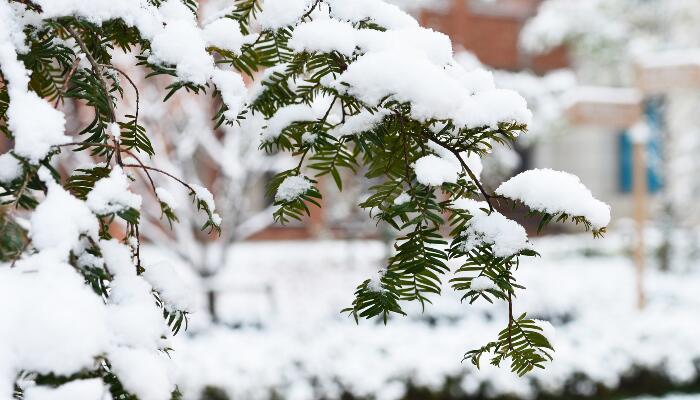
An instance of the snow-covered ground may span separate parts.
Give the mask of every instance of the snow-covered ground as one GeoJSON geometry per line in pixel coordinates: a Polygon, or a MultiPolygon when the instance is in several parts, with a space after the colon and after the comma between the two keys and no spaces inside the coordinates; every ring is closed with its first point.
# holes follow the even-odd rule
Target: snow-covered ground
{"type": "MultiPolygon", "coordinates": [[[[418,307],[411,308],[410,316],[392,319],[387,326],[364,320],[358,324],[338,311],[350,304],[354,287],[381,267],[387,250],[381,242],[301,242],[247,243],[232,248],[231,262],[215,282],[220,291],[219,312],[227,326],[211,327],[205,320],[203,294],[196,300],[188,334],[175,337],[173,357],[177,366],[178,382],[187,399],[197,399],[204,386],[223,388],[232,398],[268,398],[273,390],[287,399],[338,398],[342,392],[382,399],[397,399],[405,393],[405,382],[435,390],[443,389],[447,377],[457,378],[450,391],[492,397],[508,393],[521,398],[535,398],[540,391],[556,394],[566,390],[594,396],[597,385],[613,389],[637,367],[661,371],[678,385],[698,379],[694,360],[700,360],[699,271],[667,274],[651,270],[646,277],[649,305],[644,311],[636,311],[633,268],[624,254],[624,243],[617,235],[590,243],[588,236],[546,238],[534,242],[543,257],[524,261],[516,275],[527,288],[515,302],[515,313],[527,311],[533,317],[551,321],[556,328],[555,359],[544,371],[536,371],[521,379],[506,370],[483,365],[481,372],[460,360],[463,353],[494,338],[507,321],[505,308],[488,304],[463,305],[449,287],[423,314],[418,307]],[[571,389],[574,374],[580,377],[571,389]]],[[[151,264],[168,258],[165,251],[150,253],[151,264]]]]}

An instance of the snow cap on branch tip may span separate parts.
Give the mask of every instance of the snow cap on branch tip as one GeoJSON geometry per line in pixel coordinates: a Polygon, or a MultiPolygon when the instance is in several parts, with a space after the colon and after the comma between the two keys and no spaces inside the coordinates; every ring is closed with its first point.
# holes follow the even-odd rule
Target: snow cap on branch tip
{"type": "Polygon", "coordinates": [[[312,183],[309,179],[302,175],[293,175],[285,178],[279,186],[275,195],[275,200],[289,202],[294,200],[301,196],[312,188],[312,183]]]}
{"type": "Polygon", "coordinates": [[[609,224],[611,217],[610,205],[594,198],[590,190],[583,185],[577,176],[565,172],[548,169],[533,169],[521,173],[500,185],[496,190],[496,194],[521,202],[531,209],[554,215],[564,213],[572,217],[583,217],[591,224],[594,229],[600,229],[605,227],[609,224]]]}

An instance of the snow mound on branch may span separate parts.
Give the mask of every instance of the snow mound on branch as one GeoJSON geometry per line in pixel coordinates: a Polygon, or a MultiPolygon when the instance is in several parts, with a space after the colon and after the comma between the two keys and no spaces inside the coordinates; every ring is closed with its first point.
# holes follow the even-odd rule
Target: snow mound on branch
{"type": "Polygon", "coordinates": [[[325,114],[330,106],[330,100],[324,97],[316,99],[311,105],[303,104],[294,104],[279,108],[275,114],[271,118],[267,120],[267,125],[262,132],[262,141],[267,142],[275,140],[281,134],[284,129],[293,123],[305,121],[313,121],[322,118],[325,114]]]}
{"type": "Polygon", "coordinates": [[[590,190],[585,187],[577,176],[564,172],[547,169],[533,169],[521,173],[503,183],[497,188],[496,193],[514,200],[519,200],[531,209],[552,214],[566,213],[570,216],[580,216],[586,218],[596,230],[607,226],[611,218],[610,206],[603,202],[594,198],[590,190]]]}
{"type": "Polygon", "coordinates": [[[205,203],[209,209],[209,211],[213,213],[215,210],[216,206],[213,194],[206,188],[200,185],[194,184],[189,185],[194,191],[197,198],[205,203]]]}
{"type": "Polygon", "coordinates": [[[171,398],[171,393],[175,388],[172,377],[172,373],[167,363],[168,359],[163,357],[158,351],[143,349],[121,348],[117,351],[110,352],[110,360],[114,372],[119,378],[126,390],[137,395],[140,400],[166,400],[171,398]]]}
{"type": "Polygon", "coordinates": [[[305,176],[299,175],[294,176],[289,176],[285,178],[278,188],[275,196],[275,200],[288,202],[296,199],[312,188],[312,184],[305,176]]]}
{"type": "Polygon", "coordinates": [[[111,400],[111,396],[101,379],[88,379],[72,381],[55,388],[40,386],[34,386],[27,388],[24,392],[23,399],[28,400],[111,400]]]}
{"type": "Polygon", "coordinates": [[[497,287],[492,280],[485,276],[479,276],[474,278],[471,282],[470,286],[470,290],[475,290],[473,291],[481,292],[492,289],[497,289],[497,287]]]}
{"type": "Polygon", "coordinates": [[[68,264],[56,261],[53,254],[41,252],[28,258],[18,261],[15,268],[0,267],[0,312],[3,316],[3,322],[0,326],[0,394],[1,398],[12,398],[13,382],[21,370],[69,375],[83,368],[90,368],[94,366],[96,356],[104,352],[109,344],[109,333],[106,322],[106,311],[101,299],[84,283],[84,279],[68,264]]]}
{"type": "Polygon", "coordinates": [[[313,52],[317,51],[322,52],[328,52],[337,51],[342,54],[350,57],[354,52],[357,45],[356,34],[358,32],[351,24],[333,19],[322,19],[302,23],[293,31],[292,36],[289,41],[289,47],[293,50],[299,52],[306,51],[313,52]]]}
{"type": "Polygon", "coordinates": [[[124,173],[120,167],[115,166],[110,173],[110,175],[97,181],[92,191],[90,191],[87,197],[87,204],[91,211],[98,215],[104,215],[121,211],[130,208],[139,210],[141,205],[141,197],[129,191],[129,179],[124,173]]]}
{"type": "MultiPolygon", "coordinates": [[[[33,164],[37,164],[40,160],[47,156],[52,146],[63,144],[69,142],[70,138],[64,134],[65,120],[63,113],[55,109],[47,102],[32,92],[25,92],[16,89],[12,86],[10,92],[11,101],[7,112],[8,118],[8,126],[15,136],[15,143],[14,152],[19,156],[24,157],[33,164]]],[[[0,58],[0,65],[4,66],[4,62],[0,58]]],[[[9,77],[11,83],[13,78],[9,77]]]]}
{"type": "Polygon", "coordinates": [[[498,257],[509,257],[519,253],[522,250],[530,249],[531,245],[528,240],[526,231],[520,224],[507,218],[498,212],[493,210],[490,214],[482,210],[489,208],[487,203],[468,199],[459,199],[454,202],[454,208],[468,211],[473,216],[468,222],[463,234],[466,238],[463,250],[470,251],[481,245],[492,245],[494,255],[498,257]]]}
{"type": "Polygon", "coordinates": [[[295,24],[304,14],[314,0],[265,0],[263,8],[258,17],[258,21],[263,29],[278,29],[295,24]]]}
{"type": "Polygon", "coordinates": [[[390,114],[388,110],[382,110],[372,113],[366,110],[362,110],[357,114],[346,118],[345,123],[342,124],[330,130],[329,133],[335,136],[353,135],[371,130],[376,126],[382,122],[385,117],[390,114]]]}
{"type": "Polygon", "coordinates": [[[413,166],[416,176],[417,181],[423,185],[432,186],[439,186],[445,183],[456,183],[461,171],[461,166],[443,158],[435,155],[429,154],[417,160],[413,166]]]}
{"type": "Polygon", "coordinates": [[[22,172],[22,166],[20,162],[15,157],[8,153],[0,155],[0,182],[5,183],[11,182],[21,176],[22,172]]]}
{"type": "Polygon", "coordinates": [[[327,0],[331,10],[331,15],[335,18],[356,23],[367,19],[371,19],[375,21],[380,25],[389,29],[412,28],[418,26],[418,22],[411,16],[394,5],[379,1],[373,0],[355,0],[351,1],[343,0],[327,0]]]}
{"type": "Polygon", "coordinates": [[[170,191],[163,187],[157,187],[155,190],[156,195],[160,201],[164,203],[173,210],[177,210],[179,208],[178,203],[173,195],[170,191]]]}
{"type": "Polygon", "coordinates": [[[219,18],[206,25],[203,30],[204,37],[208,46],[213,46],[230,51],[237,55],[241,55],[241,47],[248,42],[248,39],[241,34],[239,24],[231,18],[219,18]]]}
{"type": "Polygon", "coordinates": [[[92,238],[97,238],[98,230],[97,220],[85,203],[71,195],[55,182],[47,182],[49,187],[46,199],[37,206],[30,219],[30,234],[33,246],[40,251],[51,250],[61,259],[66,259],[70,250],[77,248],[80,242],[79,236],[84,234],[92,238]]]}

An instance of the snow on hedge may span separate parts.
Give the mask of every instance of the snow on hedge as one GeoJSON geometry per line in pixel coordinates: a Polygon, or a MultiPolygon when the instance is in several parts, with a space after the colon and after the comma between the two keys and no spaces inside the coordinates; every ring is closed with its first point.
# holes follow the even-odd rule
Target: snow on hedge
{"type": "Polygon", "coordinates": [[[533,169],[521,173],[500,185],[496,190],[496,194],[520,201],[531,209],[555,215],[565,213],[572,217],[583,217],[591,223],[594,229],[604,228],[609,224],[611,217],[610,206],[603,202],[594,198],[591,192],[582,184],[577,176],[564,172],[547,169],[533,169]]]}
{"type": "MultiPolygon", "coordinates": [[[[516,311],[526,310],[538,319],[550,321],[557,332],[538,322],[557,349],[555,361],[544,371],[537,370],[524,379],[484,362],[480,371],[458,359],[465,346],[480,344],[503,328],[498,320],[506,315],[505,307],[494,308],[478,301],[467,314],[449,285],[444,286],[445,297],[435,297],[433,306],[404,318],[397,318],[386,326],[367,323],[354,324],[336,311],[347,303],[355,282],[377,274],[377,265],[385,255],[386,248],[381,242],[341,241],[265,243],[247,243],[232,247],[230,263],[216,279],[221,288],[218,309],[224,323],[241,326],[240,330],[214,326],[176,339],[177,383],[187,398],[196,398],[206,385],[222,388],[233,398],[266,399],[272,387],[285,398],[337,398],[344,389],[358,397],[377,396],[387,400],[401,399],[407,382],[439,392],[448,376],[456,379],[457,398],[512,396],[525,399],[541,398],[543,392],[556,394],[568,389],[582,396],[596,398],[590,391],[598,384],[612,390],[637,367],[649,368],[665,374],[678,384],[698,378],[694,362],[700,355],[700,343],[696,340],[700,324],[695,316],[700,303],[697,293],[700,277],[699,273],[678,274],[649,271],[649,307],[640,313],[634,306],[634,267],[625,255],[588,258],[581,256],[590,236],[540,239],[534,244],[545,257],[524,259],[517,271],[519,282],[528,288],[520,294],[516,311]],[[569,385],[582,375],[581,385],[569,385]]],[[[608,235],[605,250],[622,254],[624,242],[620,236],[608,235]]],[[[166,249],[157,251],[164,257],[166,249]]]]}

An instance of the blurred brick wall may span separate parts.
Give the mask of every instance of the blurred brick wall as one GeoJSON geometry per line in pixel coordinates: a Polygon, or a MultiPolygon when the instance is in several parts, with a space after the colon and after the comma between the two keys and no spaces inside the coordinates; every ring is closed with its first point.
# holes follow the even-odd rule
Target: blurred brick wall
{"type": "Polygon", "coordinates": [[[455,49],[461,47],[472,52],[485,64],[495,68],[514,71],[530,69],[538,73],[565,67],[568,63],[565,50],[559,49],[549,54],[537,56],[530,55],[519,49],[519,34],[526,20],[536,12],[540,0],[453,0],[449,7],[440,11],[424,11],[420,17],[422,24],[451,36],[455,49]]]}

